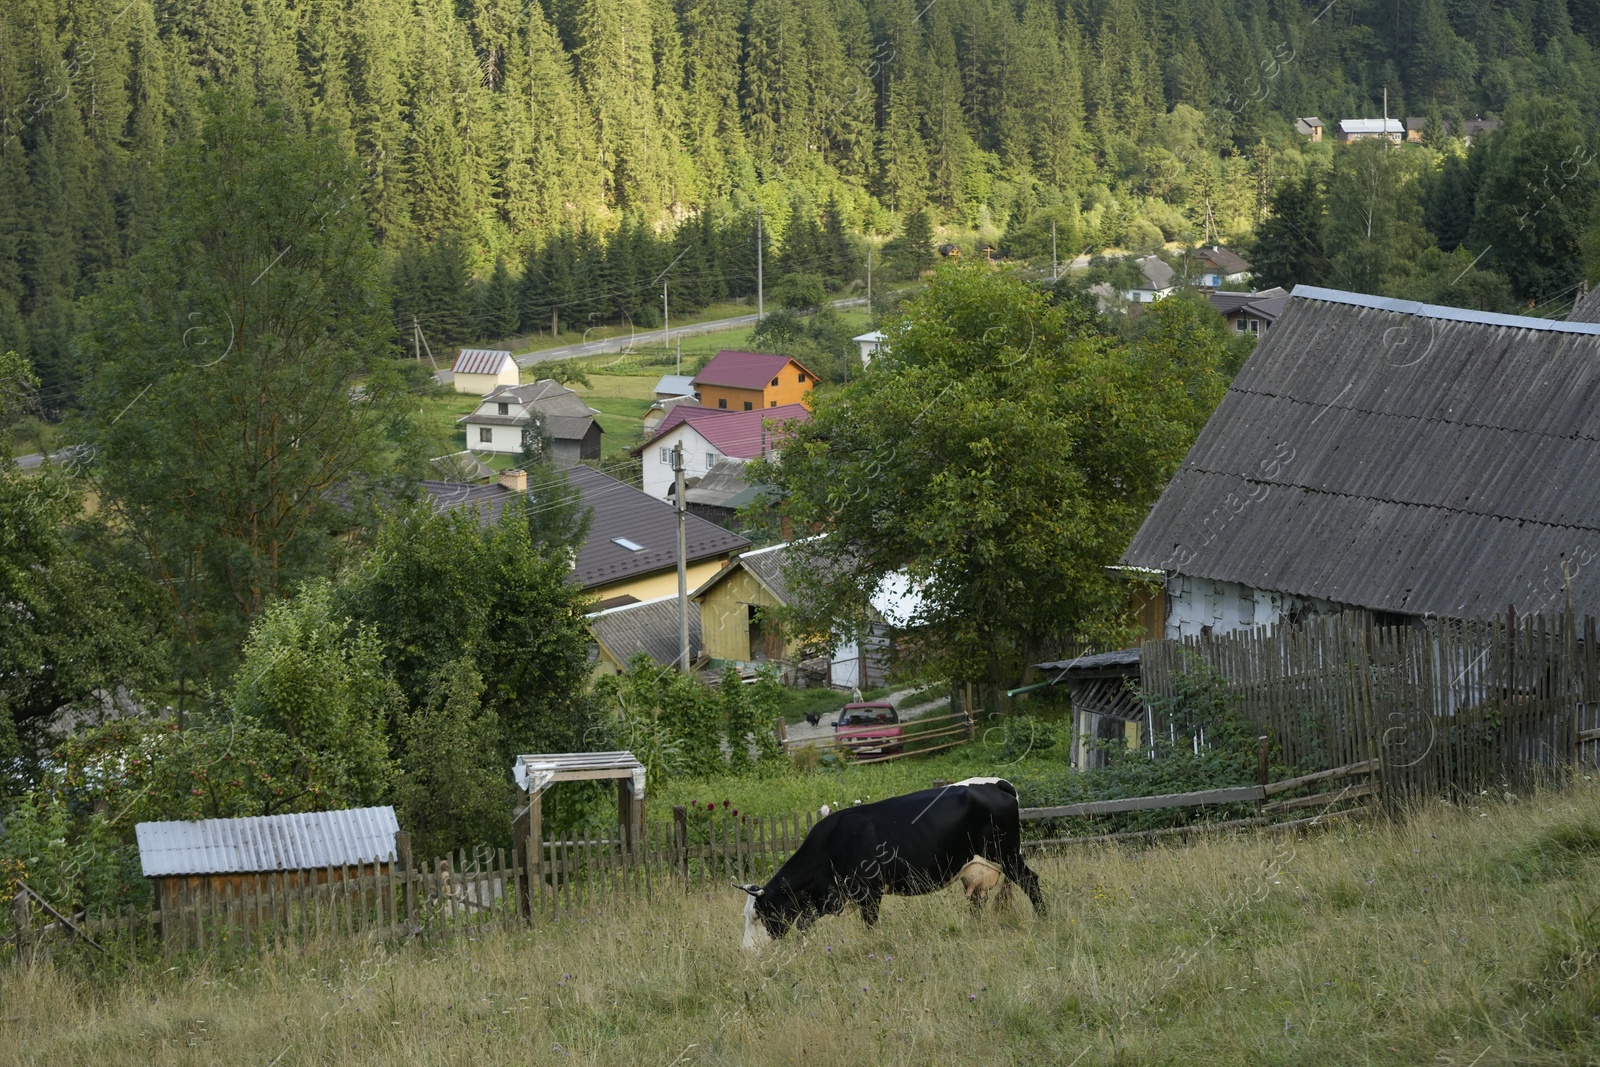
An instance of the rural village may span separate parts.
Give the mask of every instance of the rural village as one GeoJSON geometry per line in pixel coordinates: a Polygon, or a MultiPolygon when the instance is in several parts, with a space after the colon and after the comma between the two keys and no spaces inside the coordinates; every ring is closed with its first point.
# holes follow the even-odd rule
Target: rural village
{"type": "Polygon", "coordinates": [[[1155,5],[1144,0],[801,0],[204,0],[23,0],[0,20],[0,1064],[253,1063],[917,1064],[988,1059],[1027,1064],[1583,1064],[1600,1062],[1600,231],[1600,5],[1583,1],[1155,5]]]}

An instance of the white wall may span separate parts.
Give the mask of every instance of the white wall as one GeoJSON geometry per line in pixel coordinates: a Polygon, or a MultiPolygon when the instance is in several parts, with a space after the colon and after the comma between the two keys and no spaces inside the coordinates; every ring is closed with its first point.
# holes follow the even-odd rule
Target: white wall
{"type": "Polygon", "coordinates": [[[520,373],[514,363],[509,362],[498,375],[455,373],[452,383],[456,393],[484,395],[502,385],[519,385],[520,373]]]}
{"type": "Polygon", "coordinates": [[[514,454],[520,452],[522,441],[522,427],[514,426],[496,426],[482,427],[467,422],[465,426],[468,449],[475,452],[505,453],[514,454]],[[487,443],[480,441],[480,429],[489,429],[493,440],[487,443]]]}
{"type": "Polygon", "coordinates": [[[1198,636],[1206,626],[1211,634],[1222,634],[1236,630],[1275,625],[1290,613],[1336,613],[1341,607],[1329,601],[1255,589],[1236,583],[1173,574],[1166,581],[1167,609],[1165,636],[1171,638],[1198,636]]]}
{"type": "Polygon", "coordinates": [[[684,448],[685,478],[703,476],[710,468],[708,453],[719,459],[724,457],[707,440],[690,426],[682,425],[648,444],[642,452],[642,488],[645,493],[663,501],[668,500],[674,481],[674,474],[670,461],[661,462],[661,448],[670,449],[681,441],[684,448]]]}

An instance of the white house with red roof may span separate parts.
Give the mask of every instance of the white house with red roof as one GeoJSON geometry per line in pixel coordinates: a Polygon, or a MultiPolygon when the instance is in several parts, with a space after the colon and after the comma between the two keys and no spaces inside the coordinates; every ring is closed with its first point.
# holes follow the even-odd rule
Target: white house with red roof
{"type": "Polygon", "coordinates": [[[684,448],[685,480],[703,478],[719,460],[729,459],[743,463],[756,458],[770,456],[786,435],[783,427],[808,420],[811,412],[802,404],[794,403],[771,408],[736,412],[704,407],[676,407],[667,415],[654,435],[633,451],[643,459],[642,489],[649,495],[665,501],[671,498],[674,481],[671,452],[680,442],[684,448]]]}

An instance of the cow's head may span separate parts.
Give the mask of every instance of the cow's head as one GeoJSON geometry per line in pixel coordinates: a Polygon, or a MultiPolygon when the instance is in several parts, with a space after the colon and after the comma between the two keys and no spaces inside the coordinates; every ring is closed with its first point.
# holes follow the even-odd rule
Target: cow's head
{"type": "Polygon", "coordinates": [[[744,906],[745,923],[742,944],[745,949],[756,951],[771,941],[782,938],[792,927],[803,931],[816,917],[820,909],[808,905],[800,896],[786,886],[771,885],[764,887],[753,883],[744,885],[734,884],[747,894],[744,906]]]}

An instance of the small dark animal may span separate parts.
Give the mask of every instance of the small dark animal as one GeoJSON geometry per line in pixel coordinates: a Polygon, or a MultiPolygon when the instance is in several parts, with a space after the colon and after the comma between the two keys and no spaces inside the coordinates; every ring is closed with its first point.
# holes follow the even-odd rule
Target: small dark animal
{"type": "Polygon", "coordinates": [[[780,938],[792,928],[804,931],[817,917],[840,913],[847,902],[857,903],[868,926],[875,924],[883,894],[920,895],[940,889],[955,880],[978,859],[997,865],[1004,878],[1021,886],[1039,916],[1046,912],[1036,873],[1024,864],[1020,849],[1020,815],[1015,787],[1001,778],[973,778],[947,786],[842,809],[823,818],[765,886],[754,884],[740,886],[746,893],[744,947],[754,949],[766,938],[780,938]]]}
{"type": "Polygon", "coordinates": [[[808,724],[815,726],[819,725],[820,721],[820,714],[816,712],[806,712],[804,717],[808,724]]]}

